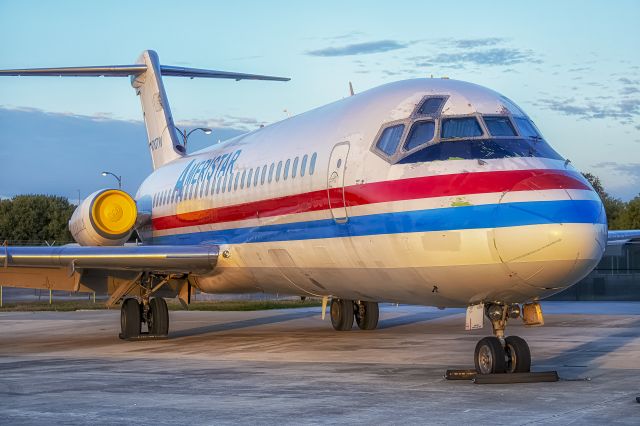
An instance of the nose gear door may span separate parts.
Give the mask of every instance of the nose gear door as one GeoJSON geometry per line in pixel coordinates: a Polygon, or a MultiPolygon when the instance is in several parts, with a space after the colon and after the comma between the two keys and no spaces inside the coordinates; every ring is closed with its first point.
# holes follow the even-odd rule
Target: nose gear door
{"type": "Polygon", "coordinates": [[[344,181],[346,168],[346,164],[350,146],[349,142],[342,142],[335,145],[330,156],[328,168],[327,188],[328,200],[332,216],[336,223],[346,223],[348,219],[346,208],[344,189],[344,181]]]}

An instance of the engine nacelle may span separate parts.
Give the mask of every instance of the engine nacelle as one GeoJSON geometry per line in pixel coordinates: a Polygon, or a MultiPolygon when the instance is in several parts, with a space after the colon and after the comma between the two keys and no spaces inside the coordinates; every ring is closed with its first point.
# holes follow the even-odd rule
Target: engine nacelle
{"type": "Polygon", "coordinates": [[[69,222],[69,229],[76,242],[83,246],[114,246],[123,245],[129,238],[133,231],[137,216],[136,204],[130,195],[120,190],[110,189],[102,189],[91,194],[76,208],[69,222]]]}

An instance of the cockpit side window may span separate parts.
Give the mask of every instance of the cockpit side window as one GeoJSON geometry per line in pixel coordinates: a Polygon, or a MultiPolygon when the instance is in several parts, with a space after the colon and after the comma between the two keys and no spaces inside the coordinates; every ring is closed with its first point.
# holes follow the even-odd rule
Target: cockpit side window
{"type": "Polygon", "coordinates": [[[521,117],[514,117],[517,126],[521,136],[527,138],[541,139],[541,136],[535,127],[532,122],[525,118],[521,117]]]}
{"type": "Polygon", "coordinates": [[[481,137],[483,132],[478,121],[475,117],[463,117],[461,118],[448,118],[442,120],[441,131],[441,138],[444,139],[458,138],[481,137]]]}
{"type": "Polygon", "coordinates": [[[421,115],[435,116],[439,115],[444,104],[447,98],[443,96],[438,96],[436,97],[428,97],[424,99],[418,110],[416,114],[421,115]]]}
{"type": "Polygon", "coordinates": [[[488,130],[491,135],[499,137],[504,136],[512,137],[516,136],[516,132],[510,120],[507,116],[483,116],[484,120],[488,130]]]}
{"type": "Polygon", "coordinates": [[[410,151],[424,144],[433,140],[435,131],[435,122],[430,120],[431,121],[419,121],[413,124],[409,133],[409,135],[403,147],[404,151],[410,151]]]}
{"type": "Polygon", "coordinates": [[[391,126],[384,129],[379,138],[376,146],[379,150],[390,156],[394,155],[400,142],[402,136],[404,132],[405,124],[396,124],[398,125],[391,126]]]}

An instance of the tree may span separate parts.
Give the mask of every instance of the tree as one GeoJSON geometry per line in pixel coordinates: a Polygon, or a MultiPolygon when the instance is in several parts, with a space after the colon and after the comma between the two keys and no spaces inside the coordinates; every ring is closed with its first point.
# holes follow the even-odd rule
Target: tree
{"type": "Polygon", "coordinates": [[[634,198],[627,203],[624,210],[620,216],[619,220],[621,229],[640,229],[640,195],[634,198]]]}
{"type": "Polygon", "coordinates": [[[591,173],[583,173],[584,176],[589,182],[600,197],[603,203],[607,217],[609,229],[615,230],[618,229],[631,229],[624,226],[622,222],[622,217],[627,207],[623,201],[608,194],[605,190],[599,178],[591,173]]]}
{"type": "Polygon", "coordinates": [[[68,222],[75,208],[68,200],[62,197],[45,195],[20,195],[8,200],[0,200],[0,240],[29,242],[34,243],[48,241],[68,242],[73,240],[68,228],[68,222]]]}

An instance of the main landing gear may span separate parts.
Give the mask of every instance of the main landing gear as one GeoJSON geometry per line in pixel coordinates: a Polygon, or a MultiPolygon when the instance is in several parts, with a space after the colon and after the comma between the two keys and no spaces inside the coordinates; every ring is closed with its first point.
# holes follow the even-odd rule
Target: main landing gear
{"type": "Polygon", "coordinates": [[[152,288],[152,278],[146,276],[142,281],[143,292],[139,302],[138,298],[132,297],[124,299],[121,308],[121,332],[119,336],[122,339],[136,339],[141,337],[156,338],[163,338],[168,335],[169,325],[169,317],[167,303],[162,297],[151,297],[151,294],[161,286],[163,282],[152,288]],[[143,332],[142,324],[146,324],[147,331],[143,332]]]}
{"type": "Polygon", "coordinates": [[[508,318],[514,319],[520,317],[521,311],[519,304],[506,305],[498,304],[485,305],[485,314],[491,322],[494,336],[482,338],[476,346],[474,356],[476,371],[480,374],[507,373],[530,373],[531,361],[531,356],[529,347],[525,340],[517,336],[509,336],[505,338],[504,333],[508,318]]]}
{"type": "Polygon", "coordinates": [[[377,302],[360,301],[356,301],[344,299],[334,299],[331,300],[330,311],[332,327],[338,331],[343,331],[352,330],[354,319],[361,330],[372,330],[376,328],[379,320],[379,308],[377,302]]]}

